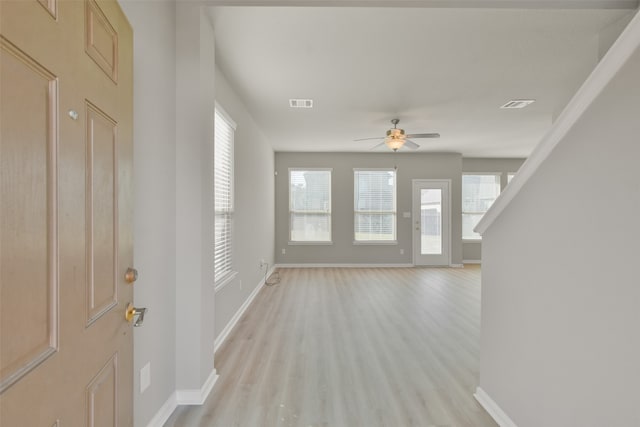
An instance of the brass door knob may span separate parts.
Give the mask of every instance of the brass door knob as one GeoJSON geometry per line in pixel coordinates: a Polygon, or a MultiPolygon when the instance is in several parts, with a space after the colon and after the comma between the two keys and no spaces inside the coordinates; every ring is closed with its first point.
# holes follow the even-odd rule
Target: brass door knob
{"type": "Polygon", "coordinates": [[[138,271],[135,269],[130,267],[126,270],[124,278],[126,282],[130,284],[134,283],[137,280],[138,276],[138,271]]]}

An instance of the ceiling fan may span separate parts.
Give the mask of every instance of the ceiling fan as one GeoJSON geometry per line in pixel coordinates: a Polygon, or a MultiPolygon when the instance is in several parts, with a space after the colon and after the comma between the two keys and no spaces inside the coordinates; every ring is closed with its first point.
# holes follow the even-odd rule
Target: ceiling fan
{"type": "Polygon", "coordinates": [[[396,118],[391,120],[393,127],[387,131],[385,137],[380,137],[356,139],[355,141],[378,140],[383,139],[383,141],[370,149],[372,150],[384,145],[395,152],[404,146],[414,150],[421,147],[410,139],[425,138],[439,138],[441,134],[435,133],[407,134],[406,135],[404,129],[397,128],[397,124],[399,123],[399,119],[396,118]]]}

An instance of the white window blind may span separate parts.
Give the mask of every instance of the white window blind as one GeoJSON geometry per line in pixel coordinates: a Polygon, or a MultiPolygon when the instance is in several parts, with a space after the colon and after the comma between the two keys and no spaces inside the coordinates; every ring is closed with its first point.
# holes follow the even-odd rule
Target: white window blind
{"type": "Polygon", "coordinates": [[[465,174],[462,178],[462,235],[463,239],[476,240],[480,240],[481,236],[473,231],[475,227],[486,212],[494,202],[500,193],[500,175],[496,174],[479,174],[475,175],[469,174],[465,174]]]}
{"type": "Polygon", "coordinates": [[[233,213],[234,209],[233,190],[233,175],[234,133],[236,125],[218,106],[215,111],[214,168],[214,198],[215,220],[214,251],[214,272],[215,282],[219,283],[232,273],[233,231],[233,213]]]}
{"type": "Polygon", "coordinates": [[[311,170],[289,169],[290,242],[331,242],[331,169],[317,169],[311,170]]]}
{"type": "Polygon", "coordinates": [[[396,240],[396,171],[392,169],[386,170],[363,170],[355,169],[354,174],[354,237],[356,242],[387,242],[396,240]]]}

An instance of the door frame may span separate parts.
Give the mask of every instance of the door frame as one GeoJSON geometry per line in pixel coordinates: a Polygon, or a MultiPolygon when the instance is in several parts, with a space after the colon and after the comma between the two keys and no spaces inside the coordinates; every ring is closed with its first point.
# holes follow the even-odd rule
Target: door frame
{"type": "Polygon", "coordinates": [[[413,266],[451,266],[452,254],[452,225],[451,202],[451,189],[452,179],[440,178],[438,179],[412,179],[411,195],[412,205],[412,217],[411,230],[412,232],[413,266]],[[442,237],[448,239],[447,251],[446,258],[446,263],[430,265],[418,263],[418,252],[420,248],[419,244],[418,233],[415,233],[415,226],[414,221],[420,216],[416,216],[415,193],[418,186],[422,184],[436,184],[434,183],[446,184],[446,203],[444,207],[447,211],[448,219],[447,217],[448,230],[444,232],[442,237]]]}

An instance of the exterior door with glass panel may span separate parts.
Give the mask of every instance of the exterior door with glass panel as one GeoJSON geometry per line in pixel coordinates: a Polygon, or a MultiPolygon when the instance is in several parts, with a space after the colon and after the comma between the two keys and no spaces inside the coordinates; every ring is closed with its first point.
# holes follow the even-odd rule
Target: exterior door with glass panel
{"type": "Polygon", "coordinates": [[[450,266],[450,180],[413,180],[413,189],[412,193],[413,207],[412,223],[413,233],[414,264],[420,266],[450,266]]]}

